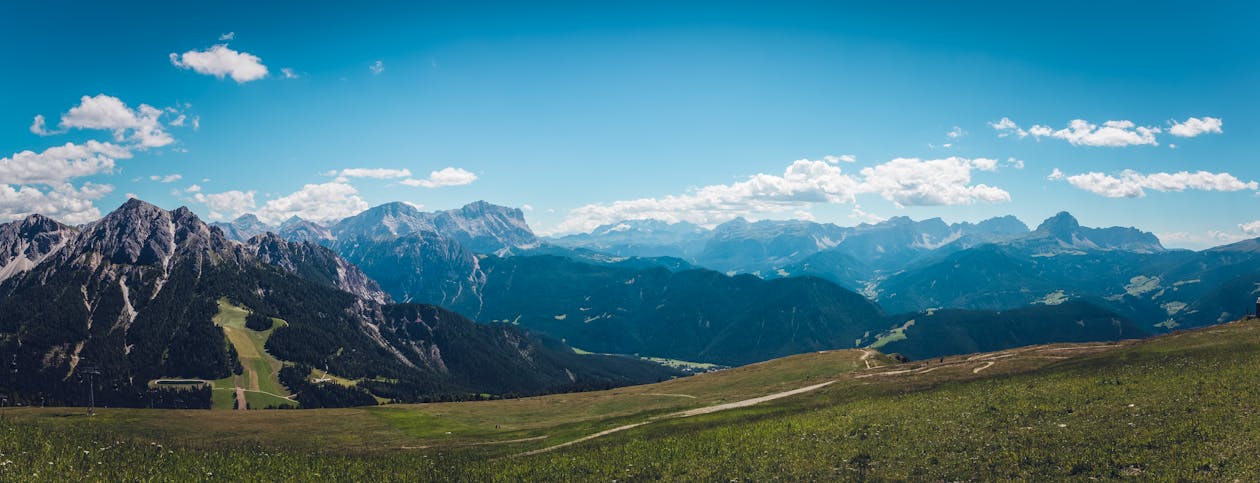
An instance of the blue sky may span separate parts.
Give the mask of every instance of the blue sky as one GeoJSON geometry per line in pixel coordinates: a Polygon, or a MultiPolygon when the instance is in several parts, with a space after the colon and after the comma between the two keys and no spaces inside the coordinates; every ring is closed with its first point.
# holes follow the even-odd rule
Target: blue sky
{"type": "Polygon", "coordinates": [[[585,3],[396,5],[385,3],[258,5],[254,2],[211,4],[37,2],[0,6],[0,51],[8,74],[0,78],[0,216],[9,220],[37,210],[72,223],[87,222],[133,195],[169,208],[184,205],[213,220],[253,211],[273,221],[295,215],[327,221],[379,203],[402,200],[441,210],[479,199],[524,208],[531,224],[541,232],[578,231],[621,218],[653,217],[713,224],[738,216],[757,218],[805,217],[845,225],[901,215],[963,222],[1012,213],[1032,225],[1063,209],[1090,225],[1136,226],[1155,232],[1170,246],[1202,247],[1260,235],[1254,139],[1260,139],[1260,42],[1253,29],[1260,17],[1254,4],[1119,3],[1101,7],[1093,2],[1016,5],[959,2],[877,6],[828,3],[671,3],[625,7],[585,3]]]}

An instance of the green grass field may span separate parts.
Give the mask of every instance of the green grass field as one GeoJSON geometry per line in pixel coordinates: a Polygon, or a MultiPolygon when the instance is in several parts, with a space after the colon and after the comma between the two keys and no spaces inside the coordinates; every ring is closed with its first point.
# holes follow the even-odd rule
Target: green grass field
{"type": "Polygon", "coordinates": [[[245,318],[249,310],[231,303],[226,300],[219,300],[219,312],[214,319],[215,324],[223,329],[225,335],[236,350],[244,373],[213,381],[212,408],[217,409],[233,409],[236,402],[235,388],[240,387],[246,390],[245,396],[250,407],[261,408],[272,406],[297,406],[296,402],[287,398],[292,395],[278,380],[278,372],[284,364],[265,351],[265,343],[276,328],[288,325],[284,320],[273,318],[273,327],[265,331],[255,331],[245,327],[245,318]]]}
{"type": "Polygon", "coordinates": [[[109,409],[90,419],[76,409],[22,409],[10,412],[0,429],[0,479],[159,479],[477,481],[794,479],[799,480],[994,480],[1105,479],[1255,481],[1260,468],[1260,323],[1245,321],[1142,341],[1111,344],[1059,344],[898,365],[874,352],[844,351],[803,355],[651,385],[605,391],[513,400],[326,410],[222,412],[109,409]],[[737,401],[835,380],[820,389],[751,406],[689,417],[676,417],[678,411],[737,401]],[[521,455],[636,422],[647,424],[539,454],[521,455]]]}

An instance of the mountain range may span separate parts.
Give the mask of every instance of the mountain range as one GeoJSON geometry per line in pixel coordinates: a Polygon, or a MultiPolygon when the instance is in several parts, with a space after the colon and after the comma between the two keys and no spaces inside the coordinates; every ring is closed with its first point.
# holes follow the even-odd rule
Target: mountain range
{"type": "MultiPolygon", "coordinates": [[[[633,220],[599,227],[591,233],[543,240],[531,236],[520,212],[483,203],[444,213],[477,213],[491,222],[458,224],[477,227],[477,231],[441,229],[432,221],[438,216],[401,203],[390,202],[331,225],[325,244],[365,271],[396,299],[425,301],[444,306],[482,322],[510,324],[565,341],[587,351],[637,354],[731,365],[754,362],[804,351],[856,345],[898,326],[900,319],[890,314],[923,312],[936,305],[901,307],[889,312],[852,290],[875,291],[876,282],[942,255],[996,243],[1019,244],[1047,252],[1045,230],[1030,230],[1015,217],[1000,217],[977,223],[947,224],[938,218],[918,222],[902,217],[848,228],[804,221],[731,221],[710,230],[686,223],[668,224],[654,220],[633,220]],[[501,242],[469,247],[472,237],[501,242]]],[[[1117,230],[1102,230],[1074,240],[1089,249],[1134,249],[1111,241],[1117,230]]],[[[1039,311],[1052,324],[1068,319],[1070,311],[1048,308],[1039,311]]],[[[955,352],[965,344],[956,347],[941,343],[940,351],[955,352]]],[[[1055,249],[1063,252],[1076,246],[1066,242],[1055,249]]],[[[974,339],[986,338],[977,328],[974,339]]]]}
{"type": "MultiPolygon", "coordinates": [[[[929,357],[1039,343],[1130,338],[1236,318],[1250,310],[1260,272],[1260,241],[1250,240],[1198,252],[1165,249],[1154,235],[1131,227],[1084,228],[1068,213],[1058,213],[1033,229],[1011,216],[964,224],[902,217],[851,227],[805,221],[732,221],[712,228],[639,219],[603,226],[587,234],[545,239],[535,236],[519,210],[477,201],[456,210],[426,212],[406,203],[387,203],[325,226],[295,217],[273,227],[248,214],[231,222],[207,224],[186,208],[167,211],[133,199],[100,220],[74,228],[39,215],[0,225],[0,345],[17,360],[19,390],[54,400],[72,397],[82,363],[109,374],[105,400],[124,405],[164,405],[147,383],[166,376],[218,380],[238,370],[234,348],[212,321],[222,300],[287,322],[267,339],[266,351],[292,368],[324,370],[360,384],[350,390],[383,399],[413,401],[473,394],[530,394],[627,384],[677,376],[673,370],[633,358],[590,354],[629,354],[728,365],[745,364],[801,352],[850,347],[874,347],[912,357],[929,357]]],[[[320,391],[299,378],[302,391],[320,391]]]]}

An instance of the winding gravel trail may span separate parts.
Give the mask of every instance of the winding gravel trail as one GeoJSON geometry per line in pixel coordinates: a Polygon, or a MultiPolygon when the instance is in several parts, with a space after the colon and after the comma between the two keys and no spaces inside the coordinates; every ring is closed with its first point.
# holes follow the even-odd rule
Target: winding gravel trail
{"type": "Polygon", "coordinates": [[[548,447],[521,453],[516,456],[528,456],[547,452],[608,435],[642,426],[658,420],[690,417],[751,406],[769,401],[792,396],[816,390],[834,383],[835,380],[764,396],[728,403],[676,412],[639,422],[621,426],[602,431],[573,440],[548,447]]]}

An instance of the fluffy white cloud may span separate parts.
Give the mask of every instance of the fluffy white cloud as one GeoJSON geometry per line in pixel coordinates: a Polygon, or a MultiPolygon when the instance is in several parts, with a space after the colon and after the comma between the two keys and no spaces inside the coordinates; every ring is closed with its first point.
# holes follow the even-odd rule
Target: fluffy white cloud
{"type": "Polygon", "coordinates": [[[1211,133],[1222,133],[1222,120],[1218,118],[1208,117],[1201,118],[1192,117],[1183,122],[1172,122],[1172,126],[1168,129],[1168,133],[1180,137],[1194,137],[1202,134],[1211,133]]]}
{"type": "Polygon", "coordinates": [[[292,68],[285,67],[281,69],[282,76],[286,79],[295,79],[301,76],[295,72],[292,68]]]}
{"type": "Polygon", "coordinates": [[[399,169],[377,168],[349,168],[338,171],[332,171],[324,174],[349,178],[362,178],[385,179],[401,178],[410,177],[412,173],[407,168],[399,169]]]}
{"type": "Polygon", "coordinates": [[[988,123],[991,127],[999,132],[999,137],[1006,137],[1013,133],[1018,135],[1021,138],[1026,137],[1029,133],[1021,129],[1010,119],[1004,116],[1000,121],[988,123]]]}
{"type": "Polygon", "coordinates": [[[1260,190],[1260,185],[1255,181],[1244,182],[1229,173],[1212,173],[1207,171],[1166,173],[1162,172],[1144,174],[1131,170],[1124,170],[1117,177],[1099,172],[1092,172],[1067,176],[1056,168],[1050,176],[1050,180],[1064,180],[1076,187],[1105,197],[1116,198],[1129,198],[1144,197],[1147,189],[1178,192],[1188,190],[1219,191],[1260,190]]]}
{"type": "Polygon", "coordinates": [[[172,64],[179,68],[190,69],[201,74],[212,75],[220,79],[229,76],[238,83],[244,83],[264,78],[268,74],[268,70],[259,57],[248,53],[232,50],[225,44],[219,44],[202,51],[191,50],[181,54],[171,53],[169,57],[172,64]]]}
{"type": "Polygon", "coordinates": [[[207,194],[200,193],[200,187],[193,185],[185,191],[195,194],[193,200],[205,204],[210,209],[209,218],[219,220],[236,218],[255,207],[254,191],[245,191],[233,190],[219,193],[207,194]]]}
{"type": "Polygon", "coordinates": [[[861,183],[834,164],[825,160],[811,160],[803,159],[794,162],[785,169],[783,175],[756,174],[743,181],[727,185],[710,185],[686,194],[618,201],[607,204],[591,204],[572,209],[553,231],[558,233],[587,232],[600,225],[628,219],[657,219],[672,223],[683,221],[709,226],[743,216],[765,215],[797,211],[819,202],[847,203],[853,201],[861,183]]]}
{"type": "Polygon", "coordinates": [[[851,211],[849,218],[854,219],[861,223],[876,224],[887,220],[887,218],[874,213],[868,212],[862,209],[860,205],[855,204],[851,211]]]}
{"type": "MultiPolygon", "coordinates": [[[[844,173],[835,161],[802,159],[795,161],[785,169],[782,175],[756,174],[743,181],[730,184],[705,186],[686,194],[618,201],[606,204],[590,204],[573,209],[554,229],[554,233],[586,232],[599,225],[630,219],[653,218],[673,223],[683,221],[710,226],[742,216],[749,217],[789,214],[795,217],[808,216],[808,207],[818,203],[854,203],[858,194],[877,194],[900,205],[970,204],[977,201],[1002,202],[1010,200],[1010,194],[1003,190],[982,184],[971,185],[971,170],[997,170],[997,162],[986,158],[970,159],[952,157],[938,160],[899,158],[883,164],[862,169],[857,176],[844,173]]],[[[867,213],[861,211],[858,216],[876,219],[867,213]]]]}
{"type": "Polygon", "coordinates": [[[0,183],[0,219],[17,219],[36,213],[47,216],[67,224],[82,224],[98,219],[102,215],[93,203],[112,191],[113,187],[109,185],[86,183],[78,189],[68,183],[61,183],[44,190],[29,186],[20,186],[16,187],[0,183]]]}
{"type": "Polygon", "coordinates": [[[1009,118],[1004,117],[996,122],[989,122],[990,126],[999,132],[999,137],[1006,137],[1013,134],[1023,138],[1030,135],[1038,139],[1045,137],[1066,140],[1072,145],[1084,146],[1119,147],[1135,145],[1158,145],[1155,135],[1162,132],[1159,127],[1147,126],[1138,126],[1130,120],[1112,120],[1104,122],[1101,126],[1080,119],[1072,120],[1066,128],[1056,130],[1046,125],[1035,125],[1025,130],[1021,128],[1009,118]]]}
{"type": "Polygon", "coordinates": [[[971,204],[977,201],[990,202],[1009,202],[1011,198],[1009,193],[1002,189],[982,184],[971,185],[971,173],[973,169],[984,171],[995,171],[998,164],[996,160],[985,158],[970,159],[955,157],[925,161],[914,158],[898,158],[884,164],[861,169],[864,178],[863,191],[876,193],[899,206],[914,205],[950,205],[971,204]]]}
{"type": "Polygon", "coordinates": [[[356,187],[341,181],[333,181],[326,183],[305,185],[299,190],[288,195],[270,200],[258,207],[255,197],[255,191],[234,190],[209,194],[201,192],[201,186],[193,185],[183,191],[192,195],[189,200],[205,204],[209,209],[209,218],[215,220],[230,220],[252,211],[261,221],[272,224],[278,224],[294,216],[308,220],[323,223],[335,221],[360,212],[368,208],[368,204],[359,196],[356,187]]]}
{"type": "Polygon", "coordinates": [[[29,129],[31,133],[41,136],[47,136],[56,134],[60,134],[60,132],[50,131],[46,128],[46,121],[44,116],[37,114],[34,119],[29,129]]]}
{"type": "MultiPolygon", "coordinates": [[[[1201,233],[1177,232],[1166,232],[1156,233],[1157,238],[1167,246],[1171,247],[1200,249],[1232,243],[1254,237],[1257,233],[1248,233],[1244,227],[1242,232],[1228,232],[1217,230],[1211,230],[1201,233]]],[[[1240,227],[1247,225],[1243,223],[1240,227]]]]}
{"type": "Polygon", "coordinates": [[[168,175],[152,175],[148,177],[152,181],[156,181],[162,183],[170,183],[182,179],[182,175],[178,174],[172,174],[168,175]]]}
{"type": "Polygon", "coordinates": [[[286,196],[270,200],[255,214],[262,220],[269,223],[279,223],[293,216],[298,216],[304,219],[319,222],[327,222],[337,220],[360,212],[368,208],[368,203],[358,196],[357,189],[346,183],[334,182],[319,184],[308,184],[298,191],[286,196]]]}
{"type": "Polygon", "coordinates": [[[219,39],[220,41],[224,41],[233,40],[235,37],[235,32],[228,32],[221,35],[220,35],[219,39]]]}
{"type": "Polygon", "coordinates": [[[964,136],[968,133],[959,126],[955,126],[945,135],[951,139],[957,139],[964,136]]]}
{"type": "MultiPolygon", "coordinates": [[[[114,172],[117,160],[130,158],[133,151],[169,145],[175,141],[165,130],[161,120],[162,115],[183,115],[173,108],[163,110],[144,104],[133,110],[116,97],[101,95],[83,96],[78,104],[62,114],[57,131],[49,131],[44,115],[36,115],[29,129],[33,133],[44,136],[63,133],[70,129],[110,130],[119,144],[91,140],[80,144],[71,143],[50,147],[41,152],[25,150],[0,159],[0,218],[10,218],[32,213],[40,213],[70,223],[81,223],[99,217],[99,210],[92,204],[113,189],[110,185],[86,183],[77,188],[69,182],[76,178],[114,172]]],[[[179,179],[180,175],[152,176],[153,181],[170,182],[179,179]]]]}
{"type": "Polygon", "coordinates": [[[476,174],[461,168],[447,167],[440,170],[432,171],[427,179],[416,179],[410,178],[400,181],[400,183],[409,186],[429,188],[433,188],[449,186],[458,186],[470,184],[477,179],[476,174]]]}
{"type": "Polygon", "coordinates": [[[1239,227],[1245,234],[1253,236],[1260,235],[1260,220],[1249,222],[1247,223],[1239,224],[1239,227]]]}
{"type": "MultiPolygon", "coordinates": [[[[61,116],[60,126],[63,130],[71,128],[108,130],[113,132],[115,140],[119,142],[131,142],[141,148],[163,147],[175,141],[165,130],[160,119],[164,111],[142,103],[137,110],[133,110],[116,97],[99,94],[95,96],[82,96],[80,103],[61,116]]],[[[31,128],[34,132],[38,125],[41,129],[41,134],[52,134],[43,129],[43,116],[37,116],[31,128]]]]}
{"type": "Polygon", "coordinates": [[[383,62],[381,60],[377,60],[370,65],[369,64],[369,69],[373,75],[377,75],[381,74],[384,70],[383,62]]]}
{"type": "Polygon", "coordinates": [[[39,153],[27,150],[0,159],[0,184],[39,184],[52,186],[64,184],[69,179],[102,173],[111,172],[114,168],[116,159],[128,158],[132,156],[128,149],[112,144],[93,141],[82,144],[66,143],[65,145],[50,147],[39,153]]]}
{"type": "Polygon", "coordinates": [[[827,162],[832,164],[836,164],[839,162],[852,163],[856,162],[856,156],[851,154],[846,154],[837,156],[833,155],[827,155],[823,157],[823,160],[827,162]]]}

